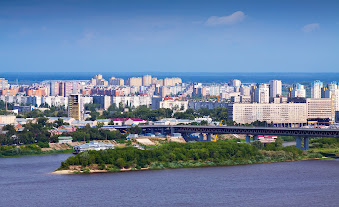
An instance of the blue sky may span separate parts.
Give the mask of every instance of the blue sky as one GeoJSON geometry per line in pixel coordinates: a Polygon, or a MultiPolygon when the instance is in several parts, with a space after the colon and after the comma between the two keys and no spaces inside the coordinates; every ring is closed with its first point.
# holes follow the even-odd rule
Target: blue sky
{"type": "Polygon", "coordinates": [[[235,1],[197,0],[144,0],[97,1],[81,0],[0,0],[0,72],[21,72],[25,71],[42,72],[159,72],[339,72],[339,0],[269,0],[239,0],[235,1]]]}

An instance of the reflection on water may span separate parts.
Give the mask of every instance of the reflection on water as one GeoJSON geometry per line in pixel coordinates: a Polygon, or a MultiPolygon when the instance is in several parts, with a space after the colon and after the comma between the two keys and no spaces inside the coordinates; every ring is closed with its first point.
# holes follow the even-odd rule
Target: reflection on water
{"type": "Polygon", "coordinates": [[[251,206],[337,206],[339,200],[337,196],[339,187],[339,160],[318,160],[278,163],[220,167],[150,171],[115,173],[80,175],[52,175],[48,173],[59,167],[61,161],[65,160],[71,154],[61,154],[59,155],[50,155],[0,159],[0,193],[1,199],[0,206],[123,206],[251,206]]]}

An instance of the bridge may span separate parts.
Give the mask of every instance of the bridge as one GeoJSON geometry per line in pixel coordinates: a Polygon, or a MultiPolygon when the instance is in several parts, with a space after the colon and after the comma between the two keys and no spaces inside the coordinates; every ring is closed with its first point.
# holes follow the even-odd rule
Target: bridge
{"type": "MultiPolygon", "coordinates": [[[[267,127],[248,127],[226,126],[207,126],[185,125],[140,125],[139,127],[141,128],[143,133],[153,133],[158,132],[162,134],[166,134],[181,133],[184,138],[189,136],[189,134],[195,133],[199,133],[199,140],[203,142],[203,134],[206,134],[207,141],[211,141],[211,135],[222,134],[246,134],[246,142],[250,142],[250,135],[253,135],[253,140],[257,140],[259,135],[268,135],[291,136],[296,136],[296,146],[301,149],[308,150],[309,141],[309,137],[332,137],[339,138],[339,129],[330,129],[308,128],[289,128],[267,127]],[[303,138],[304,144],[304,148],[301,147],[301,142],[303,138]]],[[[123,127],[115,127],[116,129],[121,130],[126,130],[128,127],[121,126],[123,127]]]]}

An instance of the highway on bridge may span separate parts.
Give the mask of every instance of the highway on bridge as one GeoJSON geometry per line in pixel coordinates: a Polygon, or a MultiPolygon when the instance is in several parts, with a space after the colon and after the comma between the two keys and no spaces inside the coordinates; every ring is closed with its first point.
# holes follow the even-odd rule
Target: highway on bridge
{"type": "MultiPolygon", "coordinates": [[[[327,129],[321,128],[323,129],[315,128],[289,128],[267,127],[248,127],[226,126],[207,126],[185,125],[138,125],[144,132],[149,132],[151,133],[155,131],[160,132],[168,131],[170,134],[177,133],[193,133],[216,134],[234,134],[257,135],[270,135],[289,136],[312,137],[334,137],[339,138],[339,129],[327,129]]],[[[126,129],[129,127],[114,127],[117,129],[126,129]]]]}
{"type": "MultiPolygon", "coordinates": [[[[158,132],[164,135],[166,134],[181,133],[184,138],[188,137],[193,133],[199,133],[199,141],[204,141],[204,133],[206,136],[206,140],[211,142],[212,136],[210,135],[223,134],[246,134],[246,142],[249,143],[250,141],[250,135],[253,135],[253,141],[258,140],[258,135],[269,135],[288,136],[292,136],[296,137],[296,147],[303,150],[309,150],[309,137],[332,137],[339,138],[339,129],[309,128],[289,128],[267,127],[248,127],[226,126],[208,126],[186,125],[140,125],[139,127],[141,128],[143,133],[153,133],[158,132]],[[302,138],[304,143],[302,147],[302,138]]],[[[121,126],[114,127],[120,131],[124,131],[129,127],[121,126]]]]}

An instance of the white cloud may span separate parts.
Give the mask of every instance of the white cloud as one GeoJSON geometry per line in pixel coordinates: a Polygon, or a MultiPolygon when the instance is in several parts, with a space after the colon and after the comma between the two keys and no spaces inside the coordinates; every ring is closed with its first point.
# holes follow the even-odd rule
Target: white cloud
{"type": "Polygon", "coordinates": [[[308,24],[303,27],[302,30],[302,31],[307,32],[312,32],[316,30],[320,29],[320,24],[318,23],[311,23],[313,24],[308,24]]]}
{"type": "Polygon", "coordinates": [[[209,17],[205,23],[205,25],[209,26],[226,25],[230,25],[238,23],[242,21],[243,21],[246,16],[245,15],[242,11],[237,11],[228,16],[223,16],[219,17],[217,16],[213,16],[209,17]]]}

